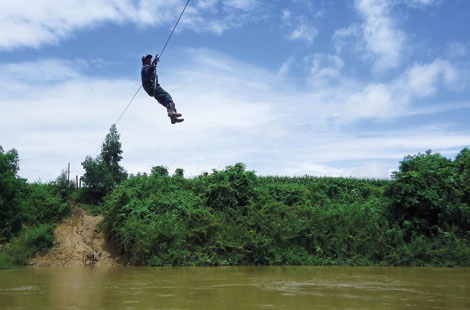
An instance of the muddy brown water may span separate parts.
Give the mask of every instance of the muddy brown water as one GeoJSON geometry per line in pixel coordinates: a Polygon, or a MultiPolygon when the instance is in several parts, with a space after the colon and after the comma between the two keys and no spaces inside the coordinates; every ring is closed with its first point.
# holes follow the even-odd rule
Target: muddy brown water
{"type": "Polygon", "coordinates": [[[399,268],[377,267],[194,267],[175,267],[153,268],[113,266],[106,267],[26,268],[0,271],[0,309],[203,309],[207,310],[234,309],[456,309],[470,309],[470,268],[399,268]]]}

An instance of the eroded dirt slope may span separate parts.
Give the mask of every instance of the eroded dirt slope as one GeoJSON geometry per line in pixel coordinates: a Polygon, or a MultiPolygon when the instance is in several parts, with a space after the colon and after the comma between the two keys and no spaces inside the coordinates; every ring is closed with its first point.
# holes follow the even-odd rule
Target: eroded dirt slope
{"type": "Polygon", "coordinates": [[[104,266],[117,265],[118,257],[115,256],[112,250],[106,243],[100,224],[103,220],[103,216],[92,216],[87,214],[83,209],[76,207],[73,211],[71,216],[58,225],[54,233],[55,239],[55,245],[44,255],[36,257],[30,261],[32,266],[80,266],[91,265],[92,261],[94,266],[104,266]]]}

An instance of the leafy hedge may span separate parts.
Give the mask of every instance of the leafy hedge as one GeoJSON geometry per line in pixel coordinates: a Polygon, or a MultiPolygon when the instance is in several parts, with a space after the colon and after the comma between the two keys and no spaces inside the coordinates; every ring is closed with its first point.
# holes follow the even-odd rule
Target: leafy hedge
{"type": "MultiPolygon", "coordinates": [[[[155,167],[150,175],[142,174],[130,177],[114,190],[105,200],[107,234],[129,257],[130,263],[140,265],[209,265],[290,264],[419,265],[470,266],[468,219],[443,220],[447,224],[435,229],[434,222],[425,222],[415,213],[409,213],[409,205],[403,203],[402,199],[414,201],[412,196],[419,197],[427,190],[434,192],[434,187],[420,188],[402,181],[408,169],[403,169],[395,175],[395,180],[364,180],[344,178],[289,177],[257,177],[254,172],[246,171],[244,164],[237,164],[224,170],[205,173],[193,179],[183,179],[181,170],[172,177],[164,167],[155,167]],[[410,189],[403,197],[400,185],[410,189]]],[[[423,207],[442,220],[455,206],[445,204],[439,208],[423,207]]],[[[466,195],[461,193],[451,199],[463,213],[469,205],[462,204],[460,199],[466,195]]],[[[425,160],[433,161],[442,159],[427,153],[425,160]]],[[[407,158],[405,162],[422,160],[420,156],[407,158]]],[[[444,183],[437,187],[447,193],[444,183]]],[[[448,197],[439,193],[437,200],[448,197]]]]}

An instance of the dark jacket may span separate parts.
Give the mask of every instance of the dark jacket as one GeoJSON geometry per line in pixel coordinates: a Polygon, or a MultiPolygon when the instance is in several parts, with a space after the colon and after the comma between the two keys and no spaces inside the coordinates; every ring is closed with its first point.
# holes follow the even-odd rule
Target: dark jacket
{"type": "MultiPolygon", "coordinates": [[[[156,66],[152,65],[143,65],[141,71],[142,86],[149,96],[154,96],[154,90],[156,74],[156,66]]],[[[158,81],[158,76],[157,78],[157,83],[158,81]]]]}

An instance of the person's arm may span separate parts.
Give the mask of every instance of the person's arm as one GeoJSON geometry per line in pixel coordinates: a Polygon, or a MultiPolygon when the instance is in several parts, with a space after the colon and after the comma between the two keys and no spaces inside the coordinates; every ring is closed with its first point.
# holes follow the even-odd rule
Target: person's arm
{"type": "Polygon", "coordinates": [[[160,59],[159,59],[158,55],[159,54],[155,55],[154,60],[152,62],[152,66],[156,66],[160,59]]]}
{"type": "Polygon", "coordinates": [[[160,59],[159,59],[158,55],[159,54],[155,55],[154,60],[152,62],[152,67],[154,71],[155,85],[159,84],[158,83],[158,76],[156,68],[157,64],[158,63],[160,59]]]}

